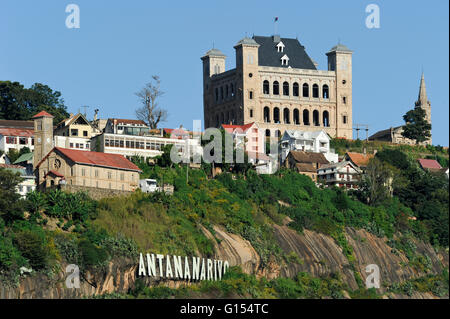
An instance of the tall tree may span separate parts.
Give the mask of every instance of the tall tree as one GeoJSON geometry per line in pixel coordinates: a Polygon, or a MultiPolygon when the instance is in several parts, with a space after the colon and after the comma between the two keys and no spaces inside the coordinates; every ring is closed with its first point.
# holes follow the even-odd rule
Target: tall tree
{"type": "Polygon", "coordinates": [[[29,120],[37,113],[44,110],[50,113],[54,116],[54,123],[58,123],[69,116],[63,99],[59,91],[54,91],[46,85],[39,83],[35,83],[28,89],[18,82],[0,81],[0,118],[10,120],[29,120]]]}
{"type": "Polygon", "coordinates": [[[431,136],[431,124],[427,121],[426,116],[426,111],[420,107],[417,107],[412,110],[408,111],[403,117],[406,124],[403,128],[402,136],[416,141],[416,144],[427,141],[431,136]]]}
{"type": "Polygon", "coordinates": [[[152,129],[156,129],[159,123],[167,120],[167,111],[159,106],[159,99],[164,93],[160,88],[160,80],[158,76],[154,75],[152,77],[152,81],[148,83],[138,92],[135,94],[138,96],[142,106],[136,110],[136,114],[137,118],[143,121],[152,129]]]}

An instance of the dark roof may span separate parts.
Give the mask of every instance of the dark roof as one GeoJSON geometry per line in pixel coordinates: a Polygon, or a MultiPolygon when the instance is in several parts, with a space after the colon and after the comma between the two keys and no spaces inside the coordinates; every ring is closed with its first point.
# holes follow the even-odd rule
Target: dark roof
{"type": "Polygon", "coordinates": [[[35,130],[34,129],[34,121],[30,121],[12,120],[0,120],[0,128],[26,128],[35,130]]]}
{"type": "Polygon", "coordinates": [[[273,37],[259,36],[254,36],[253,38],[260,46],[258,49],[258,53],[259,65],[263,66],[282,67],[286,68],[289,66],[293,68],[304,69],[308,69],[317,70],[313,62],[306,52],[304,48],[297,39],[281,38],[281,42],[285,45],[283,52],[277,52],[277,48],[276,46],[279,42],[274,42],[273,37]],[[281,58],[286,54],[289,58],[288,66],[281,66],[281,58]]]}
{"type": "Polygon", "coordinates": [[[322,153],[307,152],[299,151],[290,151],[288,156],[292,156],[293,159],[298,163],[311,163],[328,164],[329,162],[322,153]]]}
{"type": "Polygon", "coordinates": [[[296,165],[295,165],[299,173],[300,172],[309,172],[313,173],[318,171],[317,170],[314,165],[313,163],[296,163],[296,165]]]}
{"type": "Polygon", "coordinates": [[[395,130],[394,131],[402,127],[403,126],[399,126],[395,127],[391,127],[391,128],[379,131],[369,137],[369,140],[384,138],[386,138],[391,139],[391,130],[395,130]]]}

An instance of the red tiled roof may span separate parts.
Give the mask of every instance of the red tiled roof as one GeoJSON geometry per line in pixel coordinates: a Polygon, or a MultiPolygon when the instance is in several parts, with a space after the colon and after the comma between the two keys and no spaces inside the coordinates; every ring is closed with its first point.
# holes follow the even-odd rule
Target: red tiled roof
{"type": "Polygon", "coordinates": [[[119,154],[112,154],[97,152],[69,149],[56,147],[51,151],[40,161],[37,167],[45,160],[50,153],[56,150],[71,160],[76,163],[98,166],[114,168],[127,170],[131,170],[140,172],[141,170],[134,164],[123,156],[119,154]]]}
{"type": "Polygon", "coordinates": [[[231,133],[236,129],[240,129],[244,132],[245,132],[251,127],[254,125],[254,122],[243,125],[230,125],[222,124],[223,129],[229,133],[231,133]]]}
{"type": "Polygon", "coordinates": [[[0,167],[4,168],[19,169],[24,169],[24,167],[19,165],[7,164],[0,164],[0,167]]]}
{"type": "Polygon", "coordinates": [[[190,137],[191,132],[183,129],[181,128],[173,129],[167,128],[165,128],[163,129],[166,134],[170,135],[171,138],[176,138],[181,139],[186,136],[190,137]],[[171,135],[173,134],[174,136],[172,137],[171,135]]]}
{"type": "Polygon", "coordinates": [[[53,117],[51,118],[55,117],[45,111],[42,111],[32,117],[34,120],[34,118],[45,117],[53,117]]]}
{"type": "Polygon", "coordinates": [[[7,136],[26,137],[30,137],[34,136],[34,130],[32,129],[12,128],[0,128],[0,135],[7,136]]]}
{"type": "Polygon", "coordinates": [[[431,159],[418,159],[418,161],[420,165],[423,169],[427,169],[438,170],[442,169],[441,165],[435,160],[431,159]]]}
{"type": "Polygon", "coordinates": [[[374,156],[373,154],[366,154],[351,152],[347,152],[346,154],[351,161],[358,166],[367,166],[371,158],[375,157],[374,156]]]}
{"type": "Polygon", "coordinates": [[[52,170],[50,170],[50,171],[46,173],[44,177],[45,177],[50,174],[52,174],[58,177],[65,178],[63,177],[65,176],[60,173],[56,171],[52,170]]]}

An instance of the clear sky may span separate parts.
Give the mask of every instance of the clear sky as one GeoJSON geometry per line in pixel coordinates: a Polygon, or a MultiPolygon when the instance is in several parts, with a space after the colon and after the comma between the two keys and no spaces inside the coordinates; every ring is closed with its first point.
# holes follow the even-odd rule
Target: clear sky
{"type": "Polygon", "coordinates": [[[0,80],[19,81],[27,87],[39,81],[62,93],[69,111],[75,113],[84,105],[89,105],[88,117],[92,118],[94,108],[100,108],[100,118],[114,117],[134,118],[139,99],[134,95],[154,74],[160,76],[162,88],[166,93],[160,102],[169,112],[169,119],[162,127],[192,127],[192,119],[203,119],[202,102],[202,68],[200,58],[213,44],[227,55],[227,69],[235,66],[234,46],[244,35],[273,35],[273,17],[279,17],[278,30],[282,37],[298,38],[309,54],[319,65],[319,69],[326,69],[326,52],[339,41],[353,50],[353,123],[369,124],[371,135],[379,130],[403,124],[402,116],[413,107],[418,95],[421,72],[424,70],[428,96],[432,104],[433,143],[449,146],[449,4],[447,0],[413,1],[388,0],[308,1],[293,0],[277,1],[248,0],[208,1],[113,1],[93,0],[48,1],[0,0],[0,80]],[[65,8],[72,2],[80,7],[80,29],[68,29],[65,23],[67,15],[65,8]],[[373,3],[380,7],[380,29],[366,28],[366,6],[373,3]]]}

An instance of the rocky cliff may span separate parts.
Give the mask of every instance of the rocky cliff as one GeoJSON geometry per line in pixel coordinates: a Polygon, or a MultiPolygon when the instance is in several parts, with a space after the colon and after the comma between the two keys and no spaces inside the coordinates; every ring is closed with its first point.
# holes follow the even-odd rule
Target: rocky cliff
{"type": "MultiPolygon", "coordinates": [[[[219,227],[214,227],[214,235],[202,226],[202,231],[213,241],[215,248],[215,255],[217,259],[228,260],[231,266],[240,265],[244,272],[270,278],[295,276],[299,271],[308,272],[317,277],[334,273],[340,273],[347,284],[351,289],[357,289],[358,285],[355,276],[354,269],[333,238],[305,229],[302,235],[285,225],[274,225],[273,229],[276,240],[286,255],[295,253],[298,257],[297,262],[276,262],[273,257],[266,265],[262,265],[260,256],[248,241],[237,235],[229,233],[219,227]]],[[[86,273],[83,278],[79,289],[69,289],[65,287],[65,280],[66,274],[62,271],[52,279],[40,274],[32,275],[22,278],[18,287],[9,287],[0,283],[0,298],[79,298],[108,293],[127,293],[134,285],[137,273],[138,260],[127,260],[123,259],[110,262],[106,269],[86,273]]],[[[402,253],[395,252],[387,244],[386,238],[379,238],[364,230],[358,230],[346,228],[346,238],[354,253],[356,270],[365,282],[366,274],[365,269],[368,264],[375,264],[379,266],[381,275],[381,282],[386,283],[401,282],[424,274],[409,266],[407,257],[402,253]]],[[[431,266],[430,273],[440,273],[444,267],[448,267],[449,260],[447,252],[437,254],[431,246],[417,241],[415,242],[418,254],[427,255],[431,260],[431,266]]],[[[434,298],[433,294],[425,293],[414,293],[411,298],[434,298]]],[[[171,287],[176,287],[186,283],[166,280],[165,284],[171,287]]],[[[146,278],[147,285],[155,285],[157,281],[146,278]]],[[[389,298],[400,298],[404,296],[390,294],[389,298]]],[[[385,293],[383,286],[378,292],[385,293]]],[[[60,268],[65,270],[65,264],[60,268]]]]}

